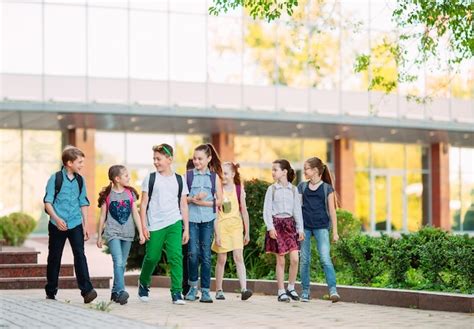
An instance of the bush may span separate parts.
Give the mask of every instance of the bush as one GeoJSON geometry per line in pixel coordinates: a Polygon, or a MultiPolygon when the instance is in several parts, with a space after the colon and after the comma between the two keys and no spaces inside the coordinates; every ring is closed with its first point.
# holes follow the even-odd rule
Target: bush
{"type": "Polygon", "coordinates": [[[6,240],[6,244],[12,246],[18,246],[22,245],[28,236],[34,229],[36,225],[36,221],[32,217],[27,214],[19,212],[16,212],[9,215],[0,218],[0,235],[6,240]]]}
{"type": "Polygon", "coordinates": [[[361,233],[361,225],[362,227],[361,221],[357,218],[350,212],[346,210],[342,209],[336,209],[338,233],[339,237],[346,238],[352,236],[357,235],[361,233]]]}

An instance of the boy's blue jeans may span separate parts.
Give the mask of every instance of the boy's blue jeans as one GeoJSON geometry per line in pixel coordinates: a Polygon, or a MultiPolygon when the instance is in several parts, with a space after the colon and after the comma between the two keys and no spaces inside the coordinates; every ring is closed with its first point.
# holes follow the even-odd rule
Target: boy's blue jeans
{"type": "Polygon", "coordinates": [[[198,278],[198,268],[200,262],[201,264],[201,288],[210,288],[211,264],[211,246],[213,237],[214,225],[214,219],[213,221],[202,223],[189,223],[189,228],[188,257],[189,282],[191,286],[197,286],[198,278]]]}
{"type": "Polygon", "coordinates": [[[119,293],[125,290],[124,280],[124,276],[126,263],[130,250],[132,243],[131,241],[126,241],[118,239],[112,239],[108,242],[108,246],[113,260],[114,278],[113,282],[112,293],[119,293]]]}
{"type": "Polygon", "coordinates": [[[302,288],[302,292],[309,294],[310,290],[310,278],[311,248],[311,237],[314,236],[316,240],[321,264],[325,274],[326,282],[328,286],[330,294],[337,292],[336,287],[336,276],[330,255],[330,250],[329,229],[304,229],[305,237],[301,244],[300,271],[300,275],[302,288]]]}

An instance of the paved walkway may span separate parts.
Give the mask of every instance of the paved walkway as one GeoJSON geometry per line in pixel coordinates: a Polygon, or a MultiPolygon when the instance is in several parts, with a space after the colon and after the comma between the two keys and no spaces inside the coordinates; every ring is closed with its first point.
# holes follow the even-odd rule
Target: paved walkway
{"type": "MultiPolygon", "coordinates": [[[[226,293],[226,301],[214,301],[213,305],[194,302],[181,306],[171,304],[168,289],[152,288],[149,303],[142,303],[136,296],[137,287],[126,287],[131,295],[129,303],[125,305],[112,304],[109,313],[97,311],[84,304],[78,290],[60,290],[57,296],[58,301],[46,301],[42,290],[22,290],[0,291],[1,327],[26,327],[30,328],[59,326],[64,328],[74,326],[97,328],[95,324],[101,324],[101,328],[116,327],[118,322],[123,326],[145,328],[147,324],[155,327],[182,328],[299,328],[444,328],[474,328],[474,316],[469,314],[409,309],[339,302],[334,304],[328,301],[314,300],[308,303],[296,302],[285,304],[277,302],[274,296],[257,295],[245,302],[240,301],[238,294],[226,293]]],[[[99,295],[97,301],[109,301],[110,291],[103,289],[98,291],[99,295]]]]}

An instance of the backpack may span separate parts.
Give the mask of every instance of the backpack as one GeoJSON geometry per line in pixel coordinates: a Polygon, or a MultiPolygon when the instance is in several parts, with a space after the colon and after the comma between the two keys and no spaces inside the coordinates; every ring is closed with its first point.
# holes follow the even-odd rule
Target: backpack
{"type": "MultiPolygon", "coordinates": [[[[55,175],[55,183],[54,196],[52,204],[54,204],[55,201],[61,189],[63,181],[63,174],[61,169],[60,171],[56,172],[55,175]]],[[[81,195],[84,183],[83,177],[79,174],[78,173],[74,173],[74,177],[75,177],[78,183],[79,189],[79,196],[81,195]]],[[[46,197],[46,193],[43,199],[43,202],[45,202],[46,197]]],[[[47,211],[45,207],[45,211],[47,214],[47,211]]],[[[86,200],[88,201],[87,197],[86,195],[86,200]]]]}
{"type": "MultiPolygon", "coordinates": [[[[211,193],[213,197],[213,211],[215,214],[216,210],[216,200],[215,196],[216,192],[216,178],[217,174],[215,172],[211,171],[210,170],[211,178],[211,193]]],[[[187,183],[189,191],[191,190],[192,184],[194,177],[194,171],[193,169],[186,171],[186,175],[187,183]]],[[[238,196],[240,194],[239,190],[238,192],[238,196]]],[[[240,202],[240,196],[239,198],[239,204],[240,202]]]]}
{"type": "MultiPolygon", "coordinates": [[[[150,203],[156,177],[156,172],[154,172],[150,174],[150,176],[148,184],[148,197],[147,210],[148,212],[149,205],[150,203]]],[[[178,207],[180,207],[181,193],[182,195],[183,187],[183,181],[181,176],[176,173],[175,172],[175,176],[177,180],[178,184],[178,207]]]]}
{"type": "MultiPolygon", "coordinates": [[[[275,184],[270,185],[272,186],[272,203],[275,199],[275,193],[276,191],[275,184]]],[[[295,187],[294,185],[290,183],[288,184],[291,184],[292,188],[293,196],[294,199],[295,193],[295,187]]]]}
{"type": "MultiPolygon", "coordinates": [[[[323,181],[322,183],[323,185],[323,191],[325,199],[325,204],[326,212],[330,220],[330,217],[331,219],[328,207],[328,198],[327,200],[329,189],[329,184],[323,181]]],[[[306,182],[301,182],[298,186],[298,191],[302,196],[301,201],[303,206],[304,199],[303,196],[304,192],[308,187],[308,181],[304,181],[306,182]]]]}

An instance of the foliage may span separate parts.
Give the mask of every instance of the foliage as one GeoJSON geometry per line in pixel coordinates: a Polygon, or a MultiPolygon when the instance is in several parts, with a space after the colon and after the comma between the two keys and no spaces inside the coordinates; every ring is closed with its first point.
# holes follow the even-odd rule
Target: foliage
{"type": "Polygon", "coordinates": [[[359,234],[361,231],[361,221],[357,218],[350,212],[346,210],[342,209],[337,209],[336,213],[337,219],[338,233],[339,237],[343,238],[347,238],[359,234]]]}
{"type": "Polygon", "coordinates": [[[110,312],[111,310],[112,301],[98,301],[100,302],[92,303],[89,307],[89,308],[94,309],[98,311],[106,312],[110,312]]]}
{"type": "Polygon", "coordinates": [[[6,216],[0,217],[0,235],[6,240],[6,244],[13,246],[18,246],[22,245],[28,236],[34,229],[36,226],[36,222],[33,217],[25,213],[16,212],[6,216]]]}
{"type": "Polygon", "coordinates": [[[209,13],[213,15],[218,15],[221,13],[226,13],[227,11],[237,9],[235,8],[243,7],[248,9],[250,14],[253,18],[266,19],[270,21],[281,17],[282,13],[286,13],[290,16],[292,15],[295,8],[298,4],[298,0],[287,0],[283,1],[279,0],[214,0],[214,4],[209,9],[209,13]]]}

